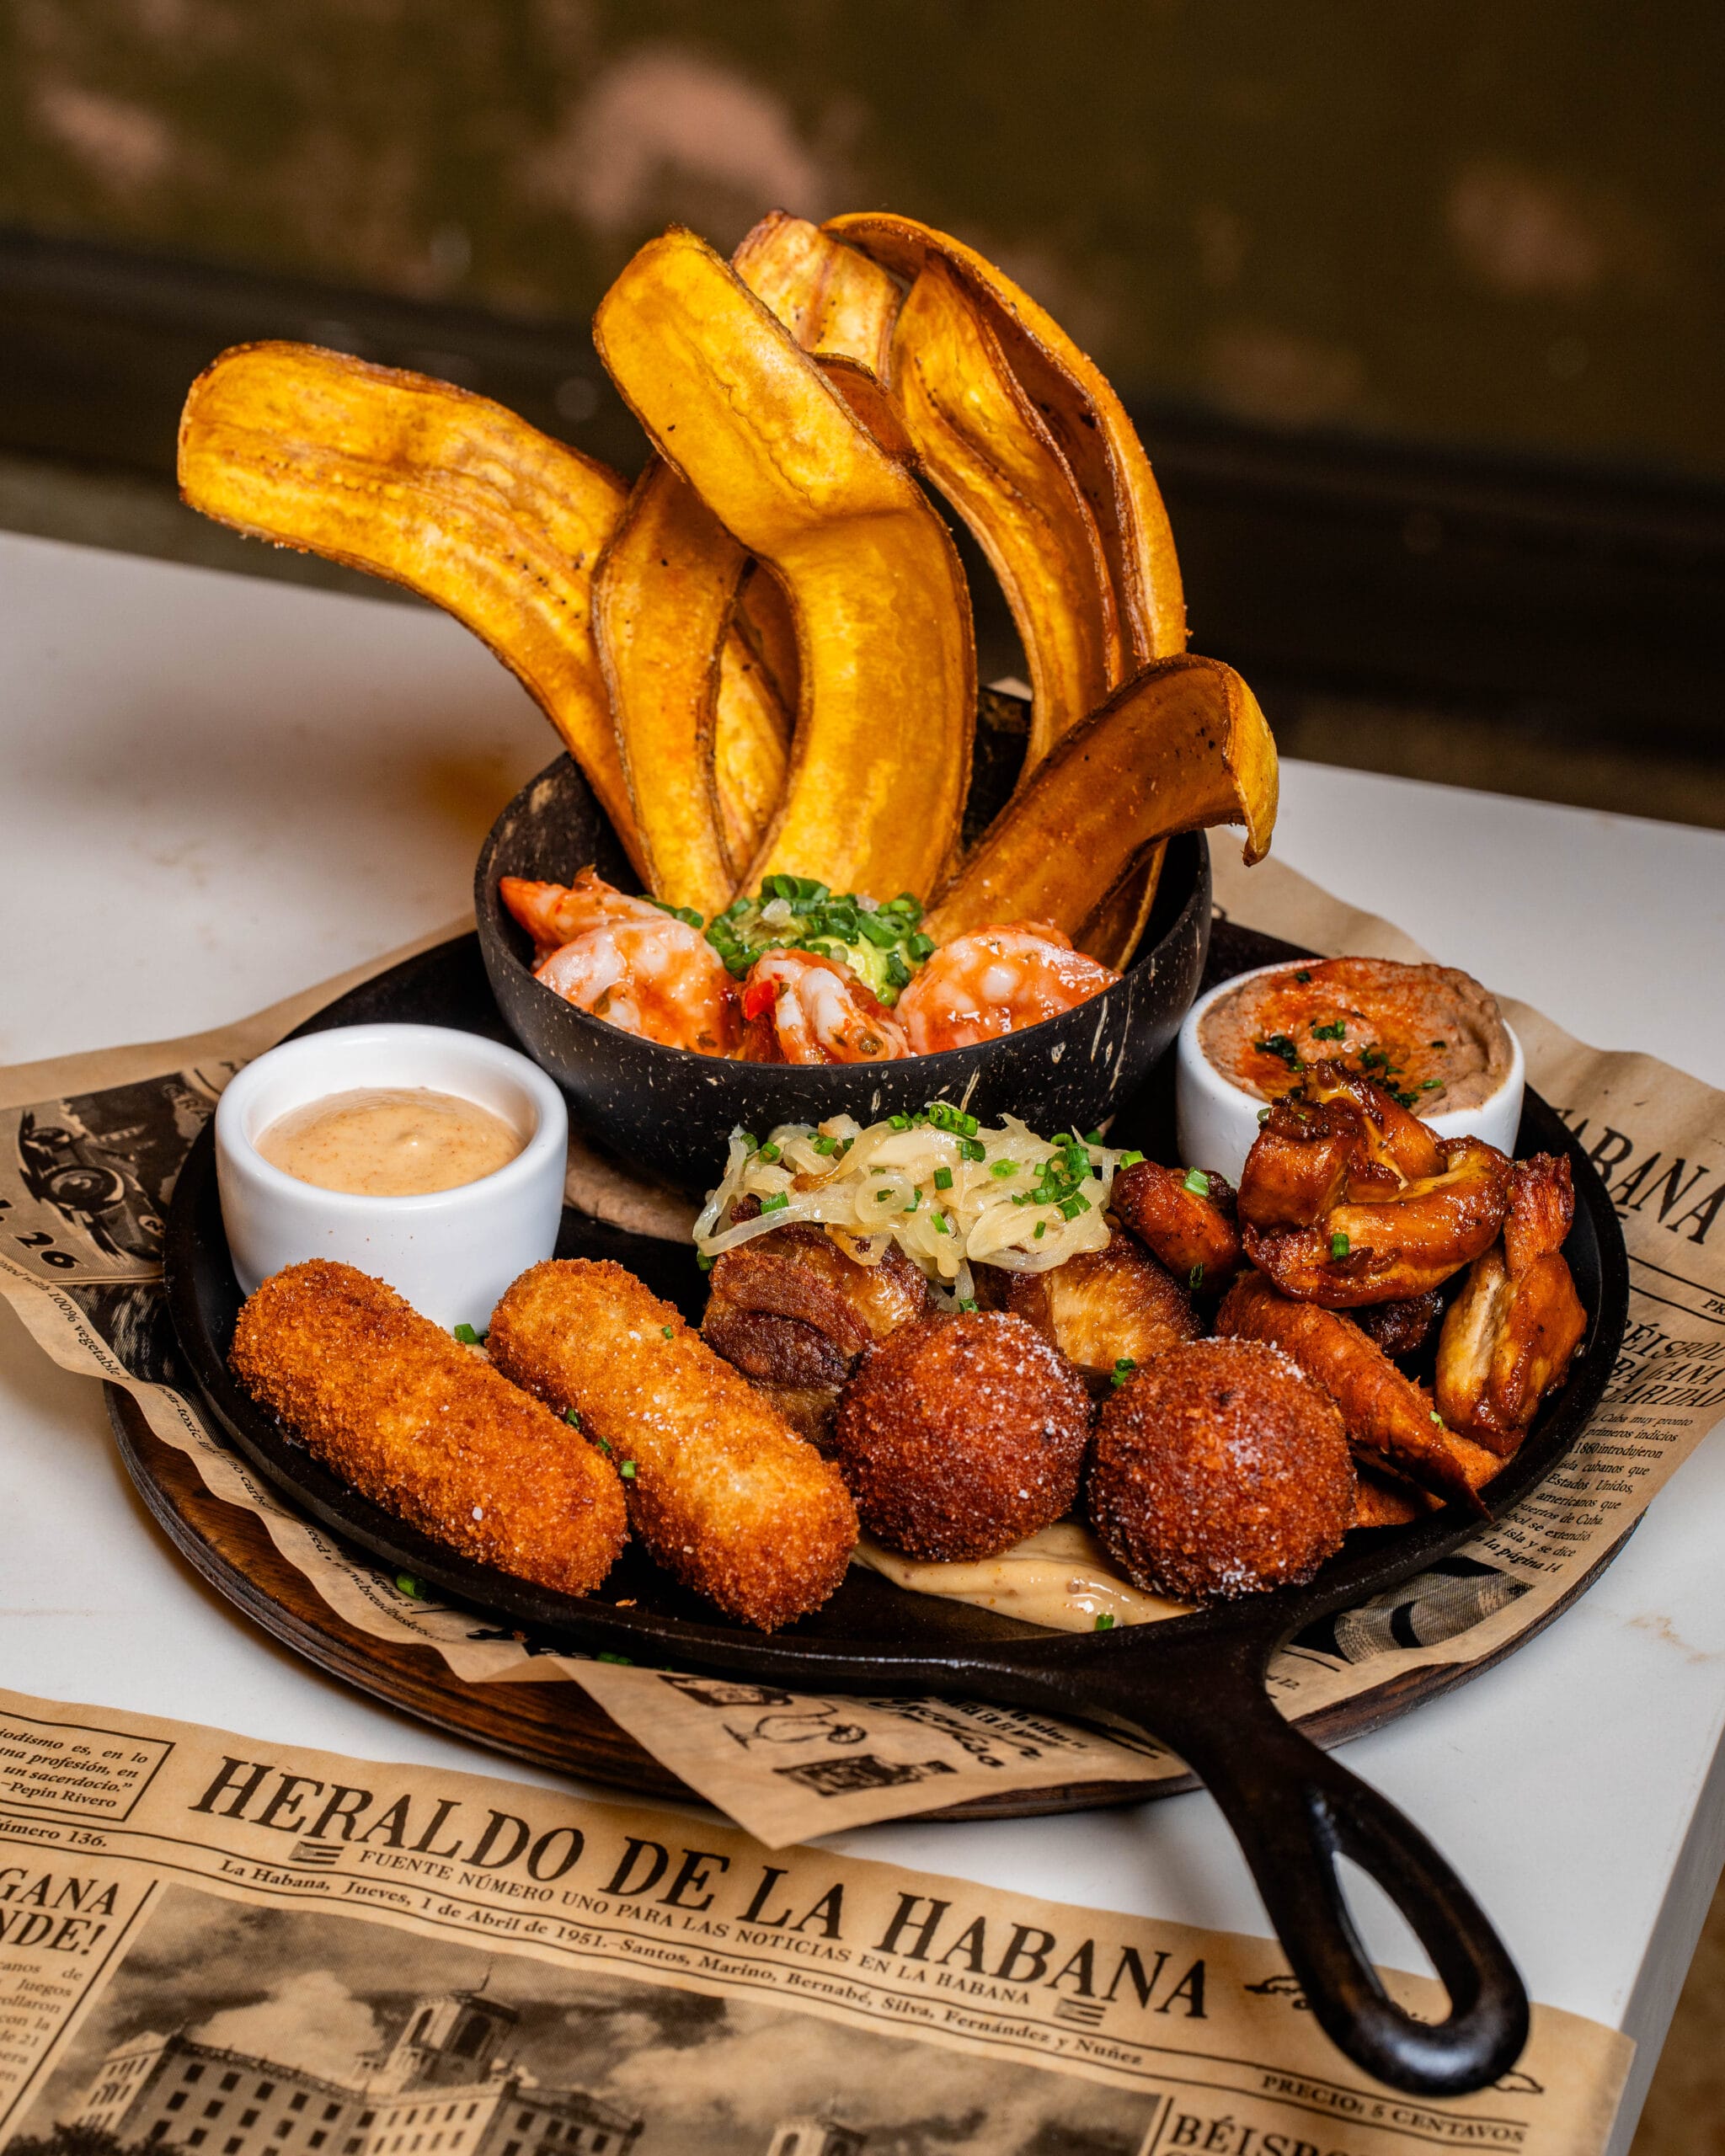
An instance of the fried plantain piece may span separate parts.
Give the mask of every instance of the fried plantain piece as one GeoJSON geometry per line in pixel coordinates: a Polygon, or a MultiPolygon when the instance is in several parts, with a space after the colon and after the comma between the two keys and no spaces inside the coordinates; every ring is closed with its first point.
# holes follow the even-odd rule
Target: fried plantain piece
{"type": "Polygon", "coordinates": [[[614,1470],[563,1422],[379,1280],[346,1265],[317,1259],[287,1267],[268,1278],[241,1308],[230,1360],[245,1389],[281,1417],[318,1457],[369,1498],[473,1561],[565,1593],[585,1594],[599,1587],[620,1551],[628,1533],[622,1492],[614,1470]]]}
{"type": "Polygon", "coordinates": [[[858,250],[843,243],[806,219],[775,209],[758,221],[736,248],[731,259],[738,275],[775,314],[802,349],[815,355],[837,357],[862,366],[879,382],[886,379],[894,325],[900,309],[900,291],[893,277],[858,250]]]}
{"type": "Polygon", "coordinates": [[[1509,1456],[1517,1449],[1546,1394],[1562,1383],[1586,1329],[1587,1317],[1561,1249],[1573,1218],[1573,1195],[1570,1162],[1564,1157],[1541,1154],[1514,1164],[1509,1213],[1501,1240],[1475,1261],[1466,1283],[1445,1316],[1437,1356],[1437,1403],[1446,1421],[1498,1455],[1509,1456]]]}
{"type": "Polygon", "coordinates": [[[1138,857],[1094,911],[1073,935],[1076,947],[1118,973],[1125,971],[1144,934],[1154,903],[1164,862],[1167,841],[1159,839],[1138,857]]]}
{"type": "Polygon", "coordinates": [[[1076,1499],[1091,1421],[1089,1396],[1075,1373],[1048,1341],[1024,1321],[1002,1313],[980,1313],[916,1321],[869,1350],[841,1396],[833,1427],[833,1446],[868,1530],[891,1550],[932,1561],[960,1561],[993,1556],[1063,1516],[1076,1499]]]}
{"type": "Polygon", "coordinates": [[[1220,1294],[1236,1271],[1242,1256],[1233,1187],[1217,1172],[1173,1168],[1145,1160],[1116,1172],[1110,1200],[1117,1217],[1176,1278],[1184,1281],[1192,1291],[1220,1294]]]}
{"type": "Polygon", "coordinates": [[[1130,1236],[1116,1229],[1103,1251],[1082,1253],[1048,1271],[1012,1274],[1004,1307],[1036,1326],[1076,1366],[1094,1392],[1105,1394],[1114,1386],[1124,1367],[1140,1367],[1168,1348],[1199,1337],[1201,1328],[1186,1293],[1163,1267],[1139,1250],[1130,1236]]]}
{"type": "Polygon", "coordinates": [[[786,798],[745,882],[751,887],[779,870],[820,879],[836,890],[928,892],[941,878],[956,842],[968,774],[975,675],[968,595],[951,539],[912,479],[872,441],[814,363],[734,273],[695,235],[675,228],[640,249],[601,301],[594,328],[600,355],[660,451],[694,485],[736,539],[771,568],[789,590],[798,631],[802,702],[786,798]]]}
{"type": "Polygon", "coordinates": [[[788,771],[794,694],[788,703],[781,697],[772,674],[745,633],[740,606],[720,649],[713,739],[713,782],[718,804],[721,835],[734,881],[756,854],[782,798],[788,771]]]}
{"type": "Polygon", "coordinates": [[[626,1486],[631,1524],[658,1564],[730,1616],[770,1631],[821,1605],[840,1583],[857,1537],[856,1513],[836,1471],[788,1427],[767,1401],[633,1274],[610,1261],[546,1261],[512,1283],[494,1311],[486,1348],[499,1370],[563,1414],[577,1413],[585,1431],[609,1452],[626,1486]]]}
{"type": "Polygon", "coordinates": [[[927,1280],[895,1243],[876,1266],[857,1262],[820,1227],[798,1223],[750,1241],[719,1257],[711,1273],[709,1299],[700,1330],[709,1345],[768,1395],[800,1433],[816,1439],[825,1435],[841,1387],[866,1348],[927,1313],[927,1280]]]}
{"type": "Polygon", "coordinates": [[[1340,1415],[1322,1390],[1267,1346],[1227,1338],[1176,1346],[1134,1376],[1101,1408],[1086,1492],[1090,1519],[1099,1540],[1135,1584],[1189,1599],[1230,1598],[1306,1580],[1340,1546],[1356,1512],[1355,1475],[1340,1415]]]}
{"type": "Polygon", "coordinates": [[[1032,687],[1032,719],[1023,771],[1028,776],[1057,740],[1102,703],[1128,671],[1110,576],[1095,518],[1058,442],[1010,369],[981,297],[934,254],[926,261],[899,313],[893,337],[890,378],[893,397],[922,470],[967,524],[1000,581],[1023,646],[1032,687]]]}
{"type": "Polygon", "coordinates": [[[606,467],[542,434],[500,405],[449,384],[299,344],[274,342],[232,347],[196,379],[187,396],[178,437],[179,491],[190,507],[248,534],[330,558],[401,584],[439,605],[479,637],[525,684],[575,757],[638,868],[644,867],[593,636],[590,592],[594,567],[622,512],[628,489],[606,467]]]}
{"type": "Polygon", "coordinates": [[[1147,456],[1120,400],[1100,371],[1041,307],[983,256],[950,236],[908,218],[885,212],[861,212],[829,219],[825,231],[863,252],[913,286],[930,262],[937,262],[982,302],[1012,372],[1063,451],[1092,513],[1119,602],[1128,658],[1135,667],[1179,653],[1186,643],[1185,614],[1179,570],[1167,518],[1147,456]]]}
{"type": "Polygon", "coordinates": [[[1274,825],[1277,790],[1275,749],[1258,703],[1239,675],[1218,661],[1183,655],[1145,670],[1064,739],[990,826],[934,907],[924,928],[938,942],[993,921],[1027,917],[1049,920],[1071,935],[1093,914],[1146,846],[1172,834],[1233,820],[1246,823],[1247,860],[1263,857],[1274,825]]]}
{"type": "Polygon", "coordinates": [[[725,841],[715,771],[714,739],[720,661],[747,558],[691,486],[655,456],[644,468],[596,570],[593,596],[594,620],[649,886],[664,903],[713,916],[729,903],[736,879],[725,841]]]}
{"type": "Polygon", "coordinates": [[[1498,1465],[1477,1447],[1455,1437],[1443,1426],[1428,1393],[1398,1370],[1380,1348],[1348,1319],[1334,1311],[1281,1295],[1262,1273],[1248,1272],[1236,1281],[1217,1313],[1216,1331],[1225,1337],[1254,1339],[1282,1350],[1336,1401],[1346,1426],[1349,1442],[1362,1457],[1384,1464],[1423,1488],[1482,1509],[1476,1492],[1498,1465]]]}

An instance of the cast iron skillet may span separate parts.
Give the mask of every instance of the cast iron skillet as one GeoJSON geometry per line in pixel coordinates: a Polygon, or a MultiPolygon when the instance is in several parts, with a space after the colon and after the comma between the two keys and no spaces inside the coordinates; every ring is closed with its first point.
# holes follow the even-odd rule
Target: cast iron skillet
{"type": "Polygon", "coordinates": [[[531,977],[531,942],[502,905],[497,886],[503,875],[565,883],[588,863],[627,891],[639,884],[579,769],[564,755],[525,787],[499,817],[478,862],[474,899],[482,950],[499,1008],[523,1047],[568,1092],[578,1119],[670,1179],[704,1192],[734,1127],[766,1130],[783,1121],[818,1121],[844,1111],[865,1123],[938,1097],[960,1103],[989,1122],[1010,1111],[1039,1130],[1090,1129],[1130,1097],[1172,1041],[1194,998],[1204,961],[1211,915],[1209,854],[1202,834],[1172,841],[1151,920],[1134,963],[1120,981],[1086,1003],[1022,1033],[901,1062],[791,1067],[718,1059],[633,1037],[573,1006],[531,977]]]}
{"type": "MultiPolygon", "coordinates": [[[[1263,1685],[1268,1659],[1283,1640],[1326,1615],[1375,1596],[1431,1566],[1466,1539],[1477,1523],[1455,1506],[1412,1528],[1356,1534],[1311,1583],[1161,1623],[1099,1635],[1053,1634],[971,1607],[916,1595],[855,1568],[823,1610],[772,1637],[727,1624],[629,1550],[598,1598],[565,1598],[467,1561],[366,1500],[318,1463],[234,1384],[225,1363],[241,1298],[227,1259],[207,1128],[191,1150],[168,1211],[165,1274],[179,1348],[216,1417],[250,1463],[330,1529],[461,1601],[505,1616],[548,1643],[810,1689],[973,1698],[1136,1727],[1167,1742],[1207,1784],[1236,1833],[1290,1965],[1321,2024],[1343,2052],[1380,2080],[1418,2095],[1455,2095],[1490,2084],[1518,2057],[1528,2028],[1527,1997],[1506,1951],[1460,1879],[1408,1820],[1281,1718],[1263,1685]],[[1354,1932],[1336,1872],[1343,1854],[1375,1876],[1412,1924],[1450,1996],[1450,2017],[1434,2025],[1413,2019],[1386,1996],[1354,1932]]],[[[1566,1251],[1590,1321],[1583,1354],[1491,1492],[1498,1511],[1525,1497],[1565,1456],[1597,1405],[1621,1341],[1628,1284],[1621,1235],[1600,1179],[1551,1110],[1530,1092],[1517,1149],[1567,1154],[1574,1175],[1578,1214],[1566,1251]]],[[[448,1024],[501,1037],[474,937],[425,953],[336,1001],[302,1031],[386,1019],[448,1024]]],[[[697,1319],[705,1293],[691,1252],[566,1213],[560,1254],[616,1257],[697,1319]]],[[[1118,1138],[1170,1157],[1170,1120],[1152,1086],[1118,1138]]],[[[1234,969],[1282,955],[1288,947],[1226,932],[1234,969]]]]}

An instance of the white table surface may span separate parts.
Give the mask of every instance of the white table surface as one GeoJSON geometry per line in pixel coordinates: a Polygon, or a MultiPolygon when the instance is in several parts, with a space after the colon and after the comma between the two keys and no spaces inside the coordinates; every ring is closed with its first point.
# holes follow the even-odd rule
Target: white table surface
{"type": "MultiPolygon", "coordinates": [[[[556,747],[540,714],[478,644],[435,613],[0,534],[0,1063],[200,1030],[253,1010],[453,917],[467,905],[473,852],[498,806],[556,747]]],[[[1462,1871],[1500,1926],[1537,1998],[1628,2030],[1642,2048],[1616,2145],[1624,2147],[1725,1854],[1725,1600],[1716,1586],[1725,1518],[1725,1447],[1716,1433],[1669,1487],[1616,1566],[1564,1620],[1498,1669],[1348,1749],[1348,1763],[1411,1812],[1462,1871]]],[[[1725,835],[1296,763],[1286,767],[1278,853],[1343,896],[1388,915],[1435,950],[1597,1043],[1648,1048],[1725,1086],[1725,1014],[1716,992],[1725,949],[1725,835]]],[[[368,1703],[269,1641],[194,1577],[146,1515],[115,1454],[98,1386],[53,1368],[0,1309],[0,1502],[9,1526],[0,1582],[0,1684],[382,1758],[453,1764],[551,1782],[368,1703]]],[[[1197,1793],[1136,1809],[1017,1823],[888,1825],[837,1838],[850,1850],[1073,1901],[1263,1934],[1268,1925],[1210,1800],[1197,1793]]],[[[1369,1945],[1384,1961],[1420,1967],[1417,1947],[1371,1889],[1359,1898],[1369,1945]]]]}

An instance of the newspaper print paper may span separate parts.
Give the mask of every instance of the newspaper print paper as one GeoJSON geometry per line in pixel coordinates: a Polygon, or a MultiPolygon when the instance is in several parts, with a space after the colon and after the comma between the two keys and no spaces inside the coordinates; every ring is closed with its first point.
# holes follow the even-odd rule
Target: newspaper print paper
{"type": "MultiPolygon", "coordinates": [[[[212,1493],[257,1514],[276,1546],[344,1620],[377,1638],[431,1646],[464,1681],[574,1681],[666,1768],[770,1845],[999,1793],[1079,1783],[1142,1783],[1178,1777],[1182,1764],[1164,1748],[980,1704],[795,1696],[757,1687],[702,1685],[670,1673],[548,1653],[399,1588],[377,1566],[288,1511],[216,1438],[174,1383],[174,1347],[158,1288],[159,1221],[184,1150],[237,1064],[336,991],[334,984],[220,1036],[51,1065],[55,1097],[39,1090],[44,1070],[1,1074],[0,1169],[0,1286],[55,1359],[131,1389],[158,1435],[190,1456],[212,1493]]],[[[1607,1177],[1631,1250],[1633,1294],[1625,1349],[1602,1406],[1569,1461],[1528,1500],[1429,1572],[1297,1638],[1276,1658],[1270,1682],[1290,1716],[1315,1714],[1426,1668],[1465,1670],[1502,1654],[1605,1559],[1725,1406],[1725,1097],[1650,1057],[1586,1049],[1527,1006],[1509,1004],[1535,1086],[1558,1108],[1607,1177]]],[[[1218,901],[1234,920],[1319,950],[1424,956],[1400,931],[1343,905],[1276,862],[1243,872],[1217,851],[1218,901]]],[[[579,1155],[571,1164],[571,1195],[595,1211],[652,1232],[676,1232],[676,1211],[628,1189],[579,1155]]]]}
{"type": "MultiPolygon", "coordinates": [[[[1274,1941],[1087,1910],[809,1849],[774,1851],[718,1822],[601,1803],[489,1778],[354,1760],[180,1723],[0,1693],[0,2148],[9,2156],[71,2156],[105,2131],[121,2155],[491,2156],[550,2147],[599,2156],[1156,2156],[1192,2148],[1237,2156],[1411,2156],[1435,2148],[1492,2148],[1519,2156],[1599,2156],[1633,2053],[1627,2038],[1576,2015],[1536,2005],[1527,2050],[1496,2086],[1437,2103],[1401,2096],[1352,2068],[1319,2031],[1274,1941]]],[[[1386,1972],[1391,1995],[1428,2018],[1443,2010],[1434,1982],[1386,1972]]]]}

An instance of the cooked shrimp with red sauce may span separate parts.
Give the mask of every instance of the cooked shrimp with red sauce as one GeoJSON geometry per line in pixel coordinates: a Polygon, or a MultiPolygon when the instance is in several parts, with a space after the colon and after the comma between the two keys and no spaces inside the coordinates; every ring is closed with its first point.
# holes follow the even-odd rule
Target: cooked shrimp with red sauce
{"type": "Polygon", "coordinates": [[[1077,950],[1062,931],[1046,922],[1023,921],[975,930],[937,948],[904,992],[899,1005],[913,1052],[923,1054],[965,1046],[1023,1029],[1074,1007],[1114,984],[1121,976],[1077,950]]]}
{"type": "Polygon", "coordinates": [[[742,993],[742,1009],[746,1025],[743,1049],[745,1059],[793,1064],[832,1064],[899,1059],[909,1052],[904,1029],[865,985],[841,961],[788,950],[771,952],[752,967],[742,993]]]}

